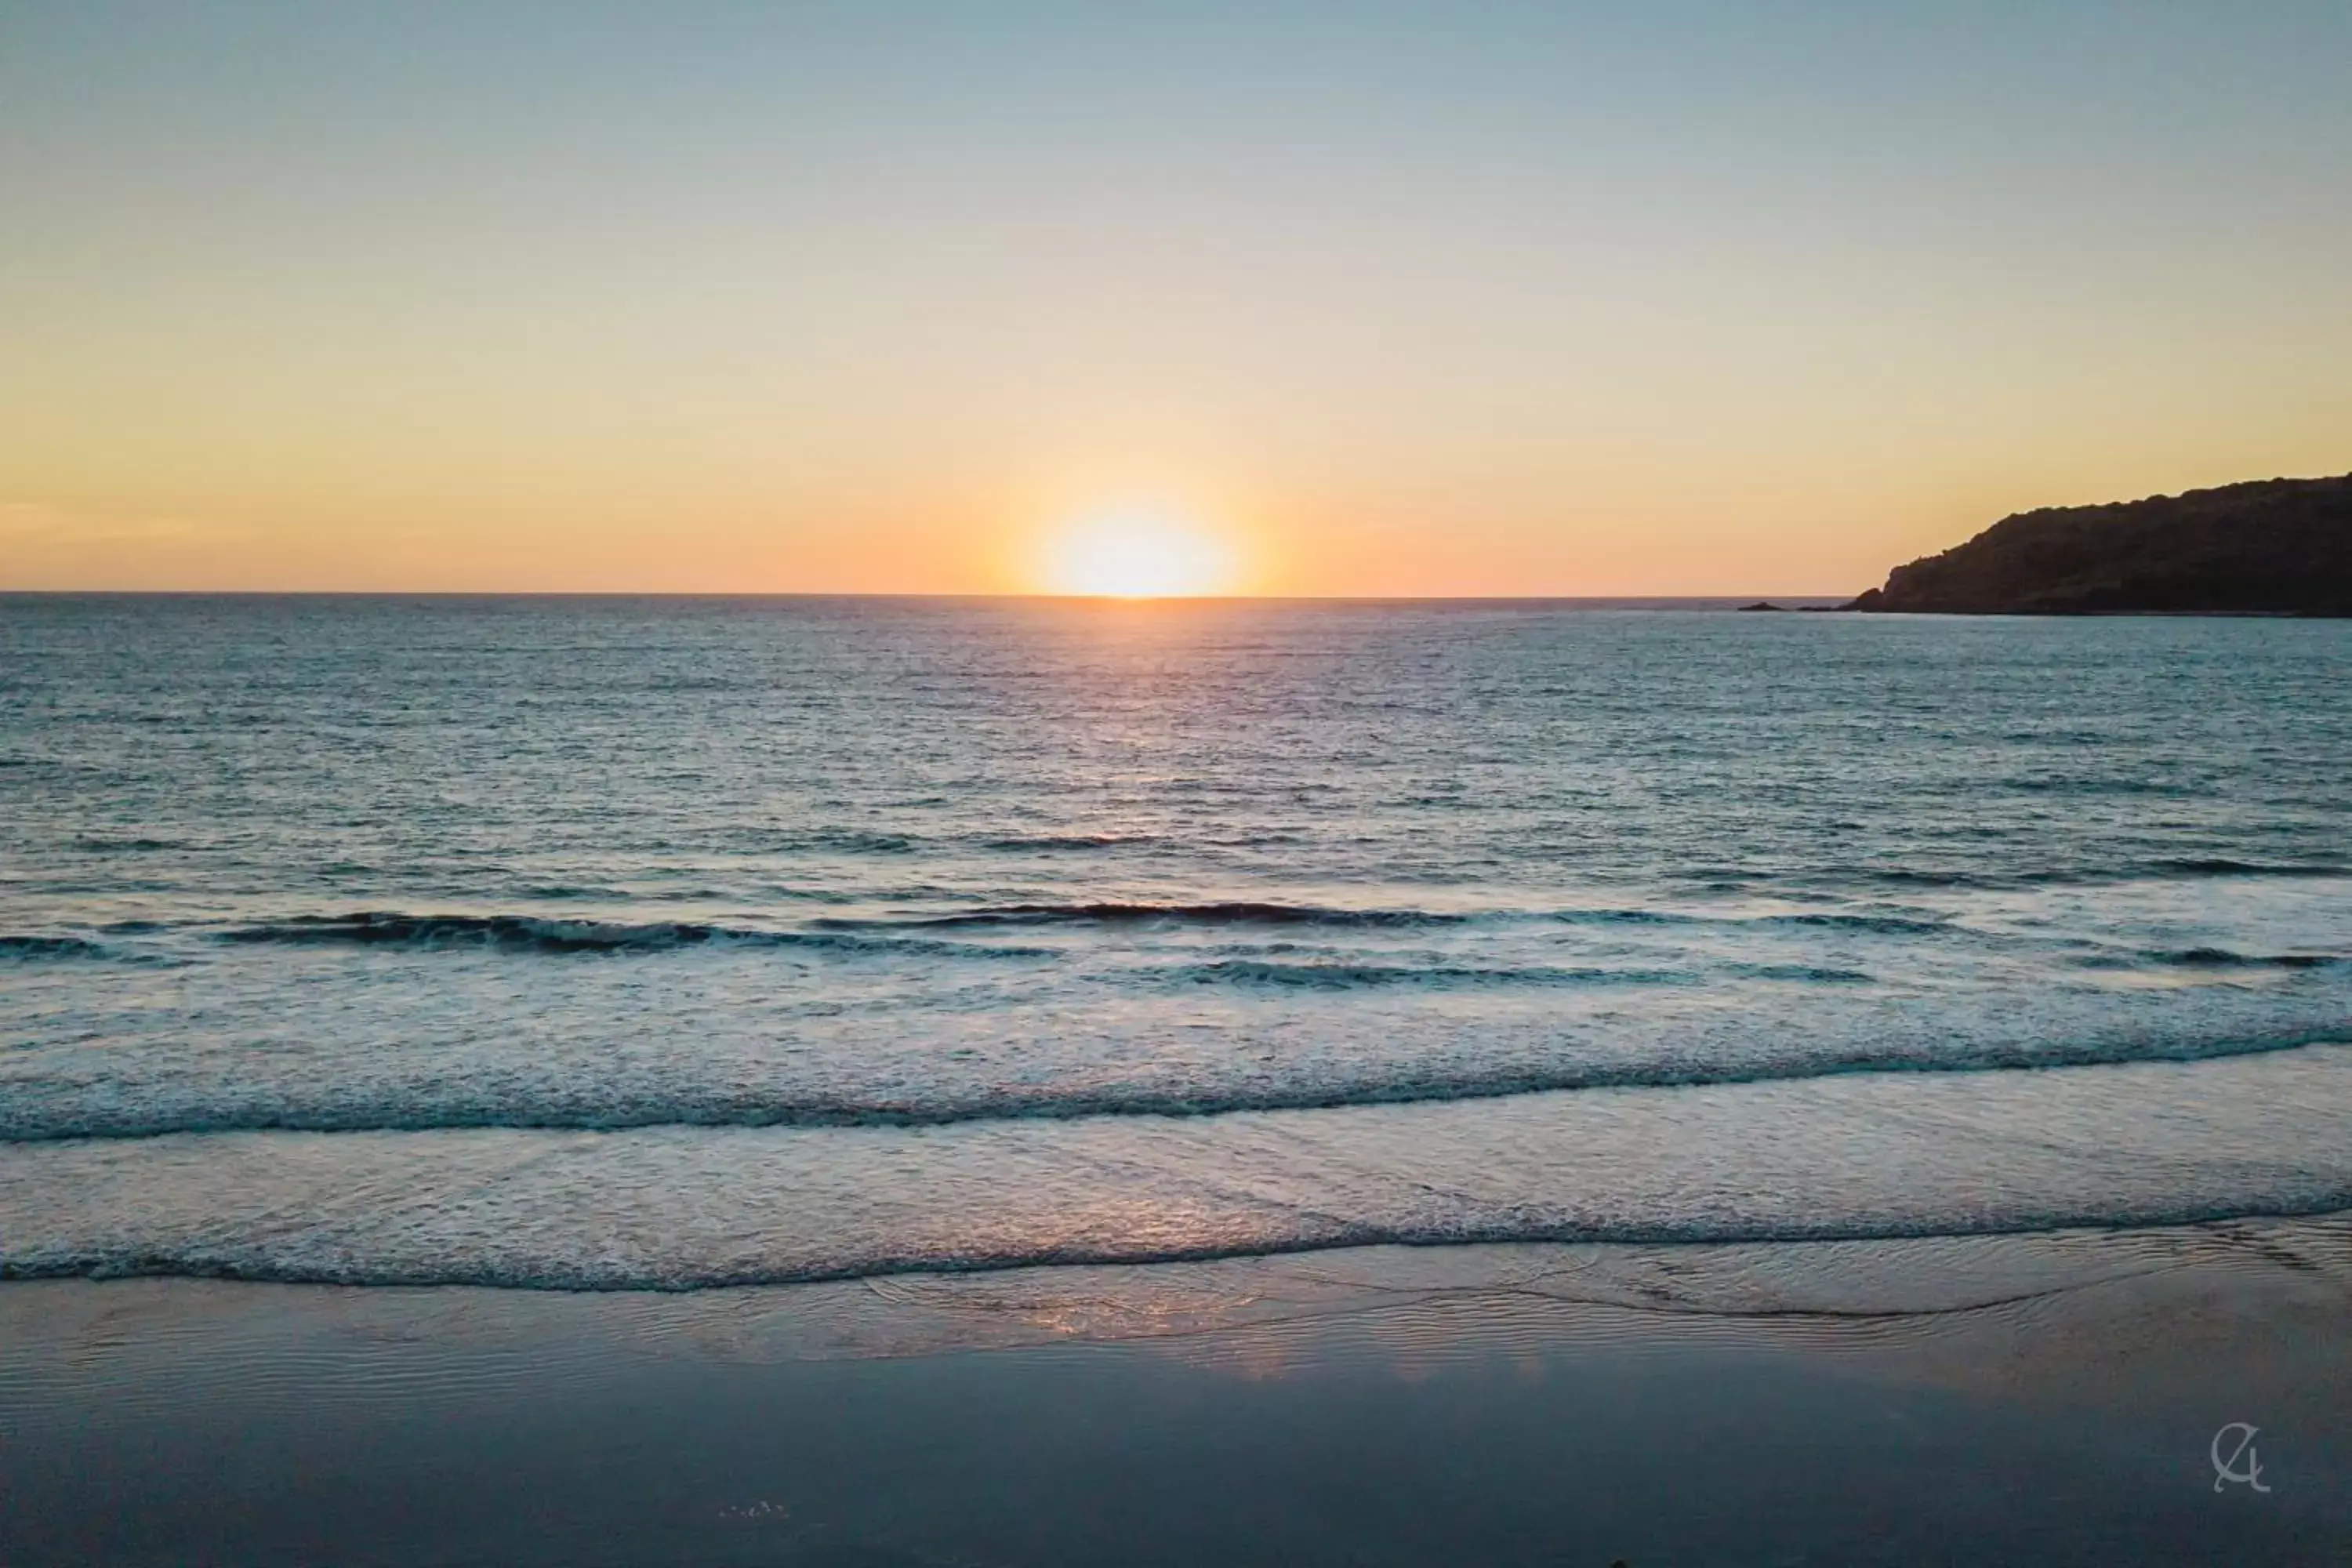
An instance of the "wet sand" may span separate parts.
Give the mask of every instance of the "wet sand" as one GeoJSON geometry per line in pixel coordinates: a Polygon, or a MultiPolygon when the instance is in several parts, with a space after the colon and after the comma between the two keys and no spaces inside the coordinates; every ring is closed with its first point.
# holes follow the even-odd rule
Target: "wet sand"
{"type": "Polygon", "coordinates": [[[2131,1232],[1767,1247],[1393,1248],[1152,1268],[1055,1268],[670,1296],[298,1287],[181,1280],[17,1282],[0,1289],[0,1563],[2332,1563],[2352,1559],[2352,1216],[2131,1232]],[[2216,1477],[2214,1435],[2233,1421],[2260,1428],[2231,1466],[2270,1489],[2216,1477]]]}

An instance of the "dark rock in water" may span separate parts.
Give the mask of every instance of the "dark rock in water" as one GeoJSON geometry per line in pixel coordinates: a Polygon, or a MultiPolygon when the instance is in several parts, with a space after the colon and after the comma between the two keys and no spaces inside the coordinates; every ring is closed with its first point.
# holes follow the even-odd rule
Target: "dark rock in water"
{"type": "Polygon", "coordinates": [[[2208,613],[2352,616],[2352,476],[2325,479],[2262,480],[2124,503],[2042,510],[2012,515],[1952,550],[1894,569],[1884,587],[1865,592],[1846,608],[1867,612],[1994,614],[2208,613]]]}
{"type": "Polygon", "coordinates": [[[1767,602],[1759,601],[1747,605],[1738,606],[1738,613],[1776,612],[1782,612],[1784,607],[1767,602]]]}

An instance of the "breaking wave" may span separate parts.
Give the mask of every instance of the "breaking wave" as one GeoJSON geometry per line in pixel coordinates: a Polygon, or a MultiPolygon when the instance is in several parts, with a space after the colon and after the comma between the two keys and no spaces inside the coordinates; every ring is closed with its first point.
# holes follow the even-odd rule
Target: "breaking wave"
{"type": "Polygon", "coordinates": [[[1690,983],[1697,976],[1684,971],[1532,965],[1495,967],[1452,964],[1392,964],[1339,962],[1294,963],[1240,959],[1179,966],[1161,972],[1176,982],[1326,990],[1403,986],[1571,987],[1575,986],[1678,984],[1690,983]]]}
{"type": "Polygon", "coordinates": [[[33,934],[0,935],[0,959],[78,959],[104,958],[111,955],[103,944],[79,937],[33,934]]]}
{"type": "Polygon", "coordinates": [[[1406,927],[1464,923],[1474,917],[1417,909],[1354,909],[1235,900],[1195,903],[1097,902],[1075,903],[1015,903],[940,914],[867,919],[835,917],[811,922],[821,929],[842,931],[888,928],[936,928],[985,926],[1037,926],[1065,924],[1159,923],[1205,926],[1250,925],[1307,925],[1345,927],[1406,927]]]}
{"type": "Polygon", "coordinates": [[[515,915],[430,915],[364,911],[344,915],[300,917],[223,930],[215,934],[227,942],[304,945],[352,944],[426,948],[471,946],[547,953],[658,952],[708,945],[760,946],[856,952],[909,953],[931,956],[1047,957],[1053,950],[858,934],[845,931],[786,931],[677,921],[624,923],[515,915]]]}
{"type": "Polygon", "coordinates": [[[2206,968],[2267,967],[2301,969],[2323,967],[2344,962],[2332,955],[2309,953],[2247,954],[2212,947],[2202,947],[2185,950],[2151,952],[2144,955],[2148,961],[2175,966],[2206,968]]]}
{"type": "Polygon", "coordinates": [[[1866,1048],[1709,1060],[1688,1055],[1475,1071],[1403,1071],[1293,1080],[1143,1080],[1071,1087],[983,1085],[902,1097],[748,1089],[736,1085],[580,1085],[563,1077],[501,1085],[498,1093],[476,1095],[462,1083],[440,1079],[392,1092],[331,1094],[313,1099],[214,1092],[132,1100],[117,1086],[89,1100],[58,1094],[39,1104],[23,1079],[0,1111],[0,1144],[250,1132],[421,1132],[482,1129],[616,1131],[661,1127],[940,1127],[979,1122],[1062,1121],[1111,1118],[1199,1119],[1238,1114],[1484,1100],[1591,1090],[1658,1090],[1876,1075],[2011,1072],[2221,1060],[2344,1045],[2344,1035],[2303,1033],[2057,1043],[1925,1044],[1909,1049],[1866,1048]]]}

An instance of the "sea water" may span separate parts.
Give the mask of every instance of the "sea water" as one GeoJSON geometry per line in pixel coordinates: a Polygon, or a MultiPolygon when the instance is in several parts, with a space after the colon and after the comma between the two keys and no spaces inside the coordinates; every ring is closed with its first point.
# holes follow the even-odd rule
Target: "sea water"
{"type": "Polygon", "coordinates": [[[1382,1242],[1965,1236],[2352,1208],[2352,624],[2233,619],[1948,619],[1611,608],[1584,604],[97,597],[0,597],[0,1273],[672,1289],[936,1269],[1238,1256],[1382,1242]]]}

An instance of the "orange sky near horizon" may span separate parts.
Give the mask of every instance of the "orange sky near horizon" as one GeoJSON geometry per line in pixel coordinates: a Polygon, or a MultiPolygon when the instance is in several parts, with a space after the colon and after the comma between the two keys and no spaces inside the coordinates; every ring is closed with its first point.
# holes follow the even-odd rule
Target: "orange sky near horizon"
{"type": "Polygon", "coordinates": [[[2352,209],[2340,197],[2352,113],[2329,65],[2352,49],[2352,11],[2289,5],[2251,20],[2055,4],[2032,24],[1933,4],[1866,26],[1834,4],[1425,8],[1370,3],[1343,25],[1316,8],[1028,4],[775,12],[713,5],[587,16],[557,5],[289,8],[237,0],[126,1],[0,21],[0,588],[983,594],[1069,588],[1067,530],[1145,512],[1202,536],[1218,566],[1168,577],[1245,594],[1378,596],[1852,594],[2014,510],[2352,468],[2352,209]]]}

